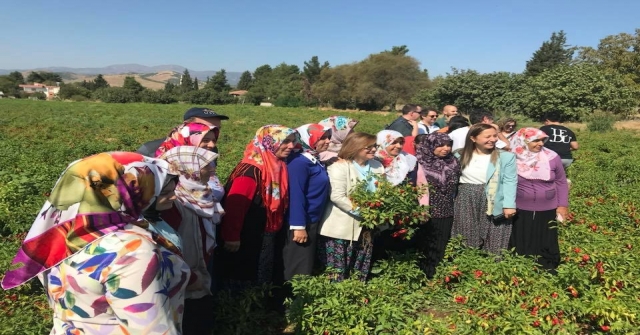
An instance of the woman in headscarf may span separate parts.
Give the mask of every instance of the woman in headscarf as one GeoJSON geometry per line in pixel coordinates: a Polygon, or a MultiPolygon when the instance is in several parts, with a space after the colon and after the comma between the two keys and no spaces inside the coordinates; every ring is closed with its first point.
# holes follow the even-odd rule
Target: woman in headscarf
{"type": "Polygon", "coordinates": [[[405,181],[408,176],[415,185],[415,173],[413,173],[417,162],[416,157],[401,150],[405,144],[405,140],[401,133],[391,130],[383,130],[377,133],[377,142],[378,147],[375,156],[382,164],[385,168],[386,179],[394,185],[398,185],[405,181]]]}
{"type": "Polygon", "coordinates": [[[320,125],[331,129],[331,140],[328,149],[320,154],[320,159],[327,166],[338,160],[338,153],[342,145],[342,143],[353,130],[359,121],[343,116],[332,116],[319,122],[320,125]]]}
{"type": "Polygon", "coordinates": [[[384,177],[384,168],[381,163],[374,159],[377,147],[375,135],[357,132],[351,134],[346,138],[338,156],[341,160],[328,167],[328,172],[330,180],[330,201],[325,210],[320,227],[319,257],[324,266],[336,270],[334,280],[341,281],[357,273],[360,280],[366,281],[370,270],[373,248],[372,230],[362,228],[359,223],[358,209],[353,204],[349,197],[358,181],[366,181],[368,191],[374,192],[376,188],[376,181],[384,177]]]}
{"type": "MultiPolygon", "coordinates": [[[[219,128],[209,124],[194,122],[188,120],[171,131],[166,139],[159,147],[156,152],[155,157],[159,157],[164,153],[175,147],[182,146],[195,146],[217,153],[217,143],[219,135],[219,128]]],[[[224,188],[220,182],[217,175],[213,174],[208,182],[210,187],[217,202],[220,202],[224,195],[224,188]]],[[[217,159],[212,164],[215,169],[217,159]]]]}
{"type": "Polygon", "coordinates": [[[311,275],[313,269],[316,249],[318,225],[322,217],[328,199],[330,184],[326,169],[319,159],[319,154],[327,150],[330,141],[331,133],[330,129],[319,124],[306,124],[296,129],[298,135],[296,152],[290,156],[287,165],[289,184],[289,207],[285,220],[286,224],[285,229],[285,238],[283,251],[284,269],[284,280],[289,281],[296,275],[311,275]]]}
{"type": "Polygon", "coordinates": [[[254,137],[245,149],[243,159],[233,170],[226,184],[227,194],[223,202],[224,206],[233,209],[224,216],[221,225],[219,240],[224,248],[219,250],[219,257],[216,262],[217,273],[221,276],[223,286],[233,291],[242,290],[248,287],[273,282],[274,272],[275,235],[282,229],[285,213],[288,203],[289,187],[286,160],[294,148],[296,139],[296,130],[279,125],[267,125],[258,129],[254,137]]]}
{"type": "Polygon", "coordinates": [[[30,230],[2,283],[3,288],[8,289],[18,286],[37,276],[43,285],[53,312],[52,334],[98,333],[103,334],[180,334],[185,289],[190,275],[188,265],[182,260],[180,248],[154,228],[155,223],[144,220],[141,213],[154,202],[162,209],[170,205],[173,183],[165,184],[168,165],[165,161],[145,157],[139,154],[124,152],[113,152],[94,155],[71,163],[58,180],[30,230]]]}
{"type": "Polygon", "coordinates": [[[457,159],[451,154],[452,140],[445,133],[433,133],[420,138],[420,141],[416,147],[418,164],[418,185],[422,179],[429,187],[428,201],[430,218],[426,225],[419,230],[419,235],[415,237],[419,247],[425,258],[421,261],[421,267],[429,279],[433,278],[437,266],[443,259],[445,250],[451,236],[451,231],[453,223],[453,214],[454,200],[460,175],[460,165],[457,159]]]}
{"type": "Polygon", "coordinates": [[[192,274],[187,287],[183,328],[183,335],[210,333],[213,327],[212,311],[214,306],[212,293],[210,289],[212,280],[207,268],[216,243],[215,226],[221,219],[223,213],[220,205],[215,200],[208,183],[211,175],[215,175],[215,168],[211,164],[218,155],[210,151],[193,146],[177,146],[161,154],[161,158],[167,161],[171,172],[179,176],[175,192],[177,198],[172,208],[161,213],[162,217],[177,231],[183,242],[183,257],[190,267],[192,274]]]}
{"type": "Polygon", "coordinates": [[[544,132],[536,128],[522,128],[512,137],[511,144],[512,152],[516,153],[516,162],[518,177],[518,187],[516,199],[516,205],[518,213],[513,223],[510,245],[518,254],[537,257],[539,263],[546,269],[554,271],[559,264],[560,258],[557,221],[561,221],[567,218],[568,212],[568,185],[561,159],[555,152],[544,147],[544,143],[549,138],[544,132]]]}

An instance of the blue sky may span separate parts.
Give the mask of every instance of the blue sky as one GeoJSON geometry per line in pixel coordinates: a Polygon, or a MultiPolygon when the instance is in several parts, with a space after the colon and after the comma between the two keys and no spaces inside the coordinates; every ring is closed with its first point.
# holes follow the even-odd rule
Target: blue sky
{"type": "Polygon", "coordinates": [[[60,0],[12,1],[4,0],[0,12],[0,68],[5,69],[57,66],[82,67],[100,67],[114,64],[133,63],[148,65],[175,64],[198,70],[252,71],[262,64],[276,65],[282,62],[301,66],[314,55],[335,65],[362,60],[368,55],[399,45],[407,45],[411,53],[433,76],[446,73],[453,67],[477,70],[481,72],[506,71],[521,72],[530,56],[553,31],[566,30],[569,45],[595,46],[602,37],[623,32],[633,33],[635,28],[640,28],[640,0],[539,0],[535,1],[515,0],[383,1],[379,0],[273,1],[264,0],[204,1],[140,1],[132,0],[94,1],[60,0]]]}

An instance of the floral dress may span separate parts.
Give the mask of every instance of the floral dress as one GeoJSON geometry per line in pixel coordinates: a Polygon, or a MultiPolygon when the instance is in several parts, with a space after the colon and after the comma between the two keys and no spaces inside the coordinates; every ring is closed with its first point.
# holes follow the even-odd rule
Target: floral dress
{"type": "Polygon", "coordinates": [[[190,274],[189,267],[180,256],[154,243],[150,232],[134,225],[127,225],[125,229],[108,235],[89,244],[80,252],[38,276],[44,286],[51,306],[54,312],[52,334],[181,334],[181,327],[185,288],[190,274]]]}

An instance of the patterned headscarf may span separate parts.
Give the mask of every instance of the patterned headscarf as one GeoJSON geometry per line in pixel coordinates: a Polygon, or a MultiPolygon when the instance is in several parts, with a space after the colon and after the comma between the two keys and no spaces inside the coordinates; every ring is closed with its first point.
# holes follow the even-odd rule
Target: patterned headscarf
{"type": "Polygon", "coordinates": [[[382,130],[377,135],[377,140],[378,148],[374,156],[379,160],[380,160],[385,168],[386,179],[395,185],[397,185],[403,182],[407,176],[407,174],[415,168],[417,162],[416,157],[405,152],[401,152],[395,157],[391,156],[386,150],[386,148],[399,138],[403,138],[402,134],[396,131],[390,130],[382,130]]]}
{"type": "Polygon", "coordinates": [[[248,169],[253,166],[260,170],[260,180],[256,179],[257,184],[264,203],[267,210],[267,227],[264,229],[268,232],[273,232],[280,229],[288,201],[288,186],[287,167],[285,162],[274,155],[282,143],[289,136],[297,132],[293,129],[279,125],[267,125],[258,129],[253,140],[247,146],[244,152],[243,158],[240,163],[232,172],[229,178],[230,181],[240,176],[243,176],[248,169]]]}
{"type": "Polygon", "coordinates": [[[214,126],[195,122],[185,122],[171,131],[166,139],[159,147],[156,151],[155,156],[158,157],[164,153],[175,147],[182,146],[198,146],[204,137],[209,131],[213,131],[217,141],[219,134],[219,128],[214,126]]]}
{"type": "Polygon", "coordinates": [[[558,155],[553,151],[544,147],[540,152],[535,153],[530,151],[527,144],[535,140],[541,139],[546,142],[548,135],[536,128],[529,127],[518,130],[511,140],[511,151],[516,154],[516,162],[518,175],[526,179],[534,179],[547,181],[551,179],[551,174],[550,161],[558,155]]]}
{"type": "MultiPolygon", "coordinates": [[[[149,158],[136,153],[124,152],[111,152],[94,155],[71,163],[57,181],[48,199],[36,218],[2,283],[4,290],[18,286],[79,252],[90,243],[118,230],[123,230],[127,224],[134,224],[148,230],[148,224],[141,219],[141,214],[145,208],[152,204],[161,191],[168,171],[168,163],[164,160],[149,158]]],[[[152,236],[157,243],[179,253],[178,249],[164,238],[152,232],[152,236]]],[[[106,261],[115,255],[111,252],[102,254],[102,259],[106,261]]]]}
{"type": "Polygon", "coordinates": [[[297,140],[296,151],[300,151],[309,159],[315,164],[319,158],[319,153],[314,149],[318,141],[331,128],[318,124],[307,124],[296,128],[297,134],[297,140]]]}
{"type": "Polygon", "coordinates": [[[332,152],[337,154],[341,150],[342,143],[353,129],[357,125],[359,121],[349,118],[342,116],[332,116],[319,122],[320,125],[330,128],[332,130],[331,141],[329,147],[327,151],[332,152]]]}
{"type": "Polygon", "coordinates": [[[449,183],[457,183],[461,173],[459,161],[450,153],[444,157],[439,157],[434,154],[435,149],[447,145],[452,146],[452,140],[446,133],[433,133],[423,137],[416,148],[416,153],[418,161],[423,170],[426,175],[428,183],[439,189],[444,189],[449,183]]]}
{"type": "Polygon", "coordinates": [[[177,199],[183,207],[192,211],[202,220],[206,235],[206,250],[212,250],[215,246],[215,229],[214,224],[219,223],[224,212],[220,204],[216,202],[209,184],[201,182],[201,170],[211,165],[217,154],[202,148],[191,146],[181,146],[170,149],[160,157],[169,163],[169,171],[179,176],[175,191],[177,199]]]}

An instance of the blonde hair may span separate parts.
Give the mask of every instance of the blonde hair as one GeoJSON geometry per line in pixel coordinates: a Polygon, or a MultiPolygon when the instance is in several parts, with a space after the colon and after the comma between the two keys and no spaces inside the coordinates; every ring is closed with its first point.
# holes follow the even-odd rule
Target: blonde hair
{"type": "Polygon", "coordinates": [[[507,118],[503,118],[498,121],[497,124],[499,127],[500,131],[505,131],[505,127],[507,124],[512,122],[517,125],[517,120],[514,120],[516,119],[509,117],[505,117],[507,118]]]}
{"type": "Polygon", "coordinates": [[[367,133],[359,132],[353,132],[346,137],[338,154],[339,158],[347,160],[353,160],[361,150],[371,145],[375,145],[377,140],[376,136],[367,133]]]}

